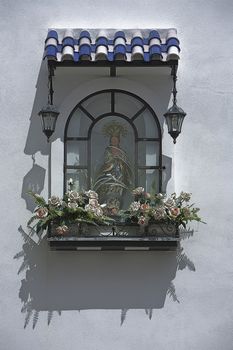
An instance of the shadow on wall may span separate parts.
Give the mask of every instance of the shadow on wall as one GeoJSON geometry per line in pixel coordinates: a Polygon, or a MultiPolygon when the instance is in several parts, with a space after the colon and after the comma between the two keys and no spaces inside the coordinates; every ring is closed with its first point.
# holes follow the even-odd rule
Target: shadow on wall
{"type": "Polygon", "coordinates": [[[35,208],[34,200],[28,195],[28,191],[33,191],[39,194],[43,191],[45,181],[46,169],[37,164],[35,159],[37,151],[44,155],[49,155],[49,146],[46,141],[44,134],[42,133],[41,124],[40,118],[38,117],[38,113],[44,104],[47,99],[47,68],[46,64],[43,60],[42,62],[36,86],[36,93],[32,111],[30,118],[30,125],[26,142],[24,153],[31,156],[33,162],[32,167],[24,177],[22,185],[22,189],[21,196],[25,201],[27,210],[32,212],[35,208]]]}
{"type": "MultiPolygon", "coordinates": [[[[20,226],[19,230],[24,241],[22,249],[14,258],[23,260],[17,274],[26,273],[21,282],[21,287],[19,291],[19,297],[23,305],[21,311],[26,314],[24,328],[31,322],[34,329],[41,311],[48,311],[48,325],[56,311],[60,315],[62,311],[69,310],[98,309],[121,309],[121,325],[125,320],[127,311],[131,309],[145,309],[148,317],[152,317],[153,309],[163,308],[167,294],[176,302],[178,302],[173,281],[176,275],[176,271],[187,268],[195,272],[195,266],[179,247],[177,251],[169,252],[76,252],[60,252],[48,251],[46,237],[39,237],[38,244],[20,226]]],[[[193,235],[192,231],[183,232],[184,239],[193,235]]]]}

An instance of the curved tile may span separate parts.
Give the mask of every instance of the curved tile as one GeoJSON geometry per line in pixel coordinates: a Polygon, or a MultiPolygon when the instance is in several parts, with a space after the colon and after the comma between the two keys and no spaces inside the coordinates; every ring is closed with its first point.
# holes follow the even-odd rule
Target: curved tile
{"type": "Polygon", "coordinates": [[[48,45],[45,49],[44,58],[47,58],[49,60],[57,60],[57,51],[58,51],[56,46],[52,45],[48,45]]]}
{"type": "Polygon", "coordinates": [[[82,30],[80,33],[79,38],[80,36],[80,39],[84,37],[87,38],[89,38],[91,41],[91,36],[89,32],[86,30],[82,30]]]}
{"type": "Polygon", "coordinates": [[[174,29],[169,29],[167,35],[166,43],[167,47],[167,61],[171,60],[175,60],[179,59],[179,51],[180,53],[179,41],[177,37],[177,31],[174,29]]]}
{"type": "Polygon", "coordinates": [[[65,46],[62,50],[62,54],[61,59],[62,61],[67,60],[73,60],[74,56],[74,49],[70,46],[65,46]]]}
{"type": "Polygon", "coordinates": [[[58,35],[57,31],[53,30],[50,30],[47,35],[45,42],[45,47],[44,58],[46,57],[47,59],[52,60],[57,60],[58,44],[58,35]]]}
{"type": "Polygon", "coordinates": [[[79,47],[83,45],[91,45],[91,37],[89,32],[87,31],[83,31],[80,33],[79,40],[79,47]]]}
{"type": "Polygon", "coordinates": [[[136,31],[138,32],[135,32],[133,37],[131,41],[131,60],[143,60],[144,58],[144,52],[143,39],[142,35],[140,31],[136,31]]]}
{"type": "Polygon", "coordinates": [[[161,45],[161,39],[159,34],[158,31],[154,30],[150,31],[148,40],[149,48],[149,59],[152,60],[162,60],[161,45]]]}
{"type": "Polygon", "coordinates": [[[123,38],[125,41],[126,43],[126,36],[124,31],[117,31],[114,35],[114,43],[115,41],[115,40],[119,38],[123,38]]]}
{"type": "Polygon", "coordinates": [[[107,36],[106,36],[104,31],[101,31],[97,37],[96,40],[96,52],[95,59],[98,60],[108,60],[108,41],[107,36]]]}
{"type": "Polygon", "coordinates": [[[64,39],[63,37],[62,44],[62,54],[61,59],[62,61],[67,60],[73,60],[74,58],[74,44],[73,31],[69,29],[68,28],[65,32],[64,39]]]}
{"type": "Polygon", "coordinates": [[[91,60],[91,37],[89,32],[85,30],[83,32],[82,30],[79,36],[79,59],[82,60],[91,60]]]}
{"type": "Polygon", "coordinates": [[[114,47],[114,60],[125,60],[127,59],[126,54],[126,46],[121,44],[119,44],[114,47]]]}
{"type": "Polygon", "coordinates": [[[79,59],[82,60],[91,60],[91,46],[86,44],[82,44],[82,45],[79,49],[79,59]]]}
{"type": "Polygon", "coordinates": [[[124,32],[123,31],[119,31],[115,33],[114,38],[114,48],[113,53],[114,51],[113,58],[115,60],[125,60],[127,59],[126,52],[127,52],[126,47],[126,37],[124,32]]]}
{"type": "Polygon", "coordinates": [[[159,40],[160,44],[161,43],[161,39],[159,34],[158,31],[154,30],[152,30],[151,32],[150,30],[149,37],[148,36],[149,44],[152,39],[156,39],[159,40]]]}
{"type": "Polygon", "coordinates": [[[152,45],[151,47],[150,45],[149,52],[149,56],[150,60],[161,60],[162,58],[161,51],[161,47],[158,45],[152,45]]]}
{"type": "Polygon", "coordinates": [[[55,39],[58,44],[58,34],[56,30],[49,30],[46,38],[45,42],[47,42],[47,40],[51,39],[55,39]]]}

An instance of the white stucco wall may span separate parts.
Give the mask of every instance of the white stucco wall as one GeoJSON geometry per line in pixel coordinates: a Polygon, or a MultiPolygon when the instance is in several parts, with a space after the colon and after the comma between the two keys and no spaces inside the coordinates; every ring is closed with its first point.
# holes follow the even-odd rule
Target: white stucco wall
{"type": "MultiPolygon", "coordinates": [[[[0,266],[0,350],[26,349],[43,350],[79,349],[84,350],[121,349],[228,350],[233,350],[233,312],[232,217],[233,195],[232,184],[233,164],[232,153],[233,105],[232,46],[233,38],[232,21],[233,1],[152,1],[72,1],[68,3],[58,0],[49,1],[0,1],[1,22],[0,51],[1,184],[0,190],[1,225],[0,266]],[[47,145],[36,115],[46,99],[45,70],[41,63],[44,40],[48,27],[164,28],[176,26],[181,41],[182,53],[179,69],[178,92],[178,102],[187,113],[182,132],[175,148],[164,130],[164,152],[173,161],[172,178],[169,183],[169,190],[185,190],[193,193],[194,200],[201,208],[201,214],[208,225],[199,225],[198,232],[181,243],[183,250],[176,253],[154,252],[95,252],[49,252],[46,242],[36,245],[36,238],[27,238],[26,222],[30,216],[30,203],[25,201],[25,188],[33,185],[47,196],[47,145]],[[30,156],[35,152],[35,164],[30,156]]],[[[74,79],[56,71],[56,100],[61,112],[53,146],[53,192],[61,185],[61,174],[59,152],[62,145],[59,132],[62,128],[69,109],[76,104],[75,100],[83,97],[98,86],[126,88],[140,95],[150,103],[160,118],[167,107],[168,100],[162,100],[169,84],[169,77],[121,76],[112,80],[103,75],[95,77],[95,81],[91,83],[91,77],[74,79]],[[59,79],[65,83],[63,88],[59,88],[59,79]]]]}

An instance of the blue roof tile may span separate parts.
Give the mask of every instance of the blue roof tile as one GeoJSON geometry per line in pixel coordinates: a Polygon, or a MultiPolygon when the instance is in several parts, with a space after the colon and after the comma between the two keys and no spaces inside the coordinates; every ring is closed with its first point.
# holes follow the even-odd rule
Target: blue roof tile
{"type": "Polygon", "coordinates": [[[151,60],[160,60],[165,62],[171,59],[179,59],[180,43],[177,37],[176,29],[147,29],[135,30],[131,29],[121,30],[106,29],[102,30],[59,29],[55,29],[49,30],[45,42],[45,47],[44,58],[51,60],[62,61],[67,59],[67,51],[72,53],[68,54],[69,58],[75,62],[83,59],[94,60],[105,59],[109,61],[122,60],[129,62],[138,59],[148,62],[151,60]],[[73,50],[69,49],[70,46],[73,50]]]}

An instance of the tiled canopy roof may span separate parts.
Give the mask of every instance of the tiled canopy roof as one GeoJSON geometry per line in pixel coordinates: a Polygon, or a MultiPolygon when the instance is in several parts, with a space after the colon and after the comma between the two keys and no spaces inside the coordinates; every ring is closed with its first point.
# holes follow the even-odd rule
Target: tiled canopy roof
{"type": "Polygon", "coordinates": [[[45,43],[45,49],[44,58],[55,61],[60,62],[67,60],[75,62],[84,61],[107,61],[111,62],[116,61],[125,61],[129,62],[136,61],[145,61],[143,62],[159,61],[166,62],[179,59],[180,47],[176,29],[159,29],[158,30],[148,29],[136,30],[130,29],[118,31],[113,29],[97,30],[65,29],[49,30],[45,43]]]}

